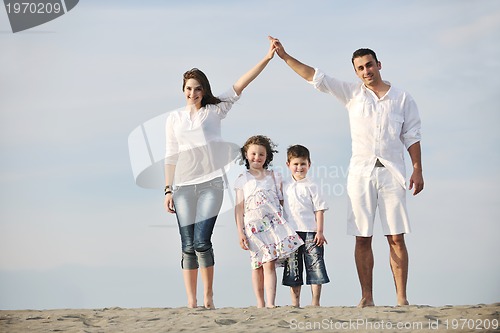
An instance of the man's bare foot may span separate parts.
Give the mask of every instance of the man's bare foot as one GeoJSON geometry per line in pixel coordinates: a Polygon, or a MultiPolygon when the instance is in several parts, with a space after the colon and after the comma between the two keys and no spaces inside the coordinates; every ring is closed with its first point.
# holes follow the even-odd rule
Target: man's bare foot
{"type": "Polygon", "coordinates": [[[371,307],[375,306],[373,300],[369,300],[364,298],[363,297],[357,307],[360,308],[371,307]]]}
{"type": "Polygon", "coordinates": [[[397,306],[408,306],[409,304],[409,303],[407,299],[401,299],[403,300],[398,300],[398,302],[397,306]]]}
{"type": "Polygon", "coordinates": [[[192,304],[193,303],[190,303],[186,306],[189,308],[197,308],[198,307],[196,303],[192,304]]]}

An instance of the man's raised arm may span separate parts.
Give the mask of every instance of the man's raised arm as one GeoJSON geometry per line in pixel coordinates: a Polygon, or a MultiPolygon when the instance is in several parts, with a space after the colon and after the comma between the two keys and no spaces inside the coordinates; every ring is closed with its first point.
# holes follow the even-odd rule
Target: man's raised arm
{"type": "Polygon", "coordinates": [[[308,81],[312,81],[313,77],[314,77],[315,69],[307,65],[302,63],[288,54],[286,52],[283,46],[280,41],[276,38],[269,36],[269,39],[273,41],[276,51],[279,57],[283,59],[287,64],[292,69],[303,78],[308,81]]]}

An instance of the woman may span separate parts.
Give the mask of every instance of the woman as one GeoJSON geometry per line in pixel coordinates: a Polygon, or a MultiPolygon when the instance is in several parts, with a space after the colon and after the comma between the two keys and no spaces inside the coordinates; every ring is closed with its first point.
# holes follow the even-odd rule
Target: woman
{"type": "Polygon", "coordinates": [[[167,119],[166,130],[167,145],[165,163],[165,207],[168,212],[176,214],[182,245],[182,257],[181,264],[188,302],[188,307],[193,308],[197,307],[196,289],[199,269],[204,288],[204,307],[210,309],[215,308],[213,298],[214,255],[212,249],[211,236],[222,203],[224,186],[222,178],[222,171],[215,163],[225,159],[218,155],[227,155],[228,146],[224,146],[221,136],[221,121],[240,96],[242,92],[262,71],[273,57],[275,50],[272,41],[265,57],[254,67],[240,78],[229,91],[218,97],[213,96],[208,79],[203,72],[196,68],[184,73],[183,88],[187,104],[186,108],[171,113],[167,119]]]}

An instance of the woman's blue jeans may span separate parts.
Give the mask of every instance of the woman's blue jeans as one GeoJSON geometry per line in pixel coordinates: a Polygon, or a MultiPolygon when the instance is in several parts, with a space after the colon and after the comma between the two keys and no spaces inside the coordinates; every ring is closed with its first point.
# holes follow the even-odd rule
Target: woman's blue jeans
{"type": "Polygon", "coordinates": [[[181,238],[182,248],[182,258],[181,265],[182,269],[196,269],[200,267],[211,267],[215,264],[211,238],[215,224],[217,218],[222,204],[224,187],[222,178],[219,177],[214,179],[200,184],[181,186],[176,188],[173,195],[175,210],[181,238]]]}

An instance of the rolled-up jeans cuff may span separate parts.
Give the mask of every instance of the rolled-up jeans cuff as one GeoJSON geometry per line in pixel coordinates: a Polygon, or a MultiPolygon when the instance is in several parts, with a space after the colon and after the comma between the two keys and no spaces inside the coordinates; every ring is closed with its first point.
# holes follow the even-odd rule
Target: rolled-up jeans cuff
{"type": "Polygon", "coordinates": [[[188,253],[182,252],[181,267],[183,269],[189,270],[194,269],[198,269],[198,264],[197,255],[194,253],[188,253]]]}
{"type": "Polygon", "coordinates": [[[203,268],[211,267],[215,265],[214,255],[213,248],[208,249],[208,250],[201,252],[196,251],[196,254],[198,258],[199,266],[203,268]]]}

